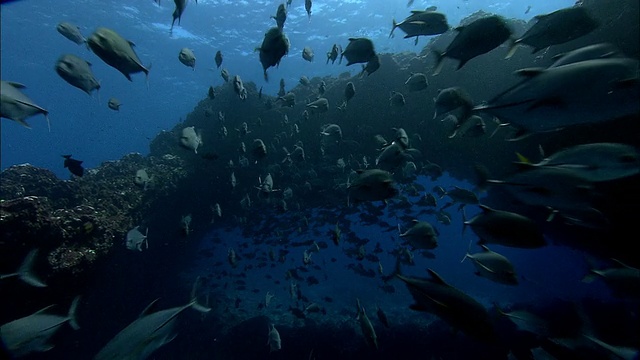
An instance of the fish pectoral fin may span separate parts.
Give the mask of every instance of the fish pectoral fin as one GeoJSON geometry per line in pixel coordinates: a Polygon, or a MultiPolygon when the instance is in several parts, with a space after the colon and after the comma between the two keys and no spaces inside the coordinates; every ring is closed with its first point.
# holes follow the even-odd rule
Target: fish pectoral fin
{"type": "Polygon", "coordinates": [[[483,264],[479,261],[476,260],[475,262],[476,264],[477,265],[488,272],[492,274],[493,274],[497,273],[492,269],[483,264]]]}
{"type": "Polygon", "coordinates": [[[27,87],[23,84],[15,82],[6,82],[8,83],[12,86],[16,88],[22,89],[27,87]]]}

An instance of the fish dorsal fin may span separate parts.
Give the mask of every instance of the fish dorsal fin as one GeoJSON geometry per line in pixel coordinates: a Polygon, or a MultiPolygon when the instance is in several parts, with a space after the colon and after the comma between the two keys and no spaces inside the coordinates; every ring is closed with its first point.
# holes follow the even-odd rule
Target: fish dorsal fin
{"type": "Polygon", "coordinates": [[[133,41],[129,40],[127,40],[127,41],[131,47],[135,47],[136,45],[133,41]]]}
{"type": "Polygon", "coordinates": [[[545,69],[544,68],[540,68],[534,67],[536,68],[526,68],[515,71],[515,74],[519,76],[530,78],[532,78],[542,73],[545,69]]]}
{"type": "Polygon", "coordinates": [[[21,88],[19,89],[25,88],[27,87],[23,84],[15,82],[12,82],[8,81],[7,83],[16,88],[21,88]]]}
{"type": "Polygon", "coordinates": [[[446,286],[451,286],[443,280],[435,271],[431,269],[427,269],[427,271],[431,277],[432,281],[438,284],[446,286]]]}
{"type": "Polygon", "coordinates": [[[53,305],[50,305],[42,309],[41,309],[34,313],[34,315],[37,314],[43,313],[50,309],[51,308],[55,306],[55,304],[51,304],[53,305]]]}
{"type": "Polygon", "coordinates": [[[464,30],[465,26],[459,26],[454,28],[455,31],[462,32],[464,30]]]}
{"type": "Polygon", "coordinates": [[[627,265],[621,261],[613,258],[610,259],[614,262],[612,263],[616,264],[619,267],[631,269],[635,269],[632,267],[627,265]]]}
{"type": "Polygon", "coordinates": [[[481,204],[478,205],[485,214],[488,213],[489,213],[496,211],[488,206],[481,204]]]}
{"type": "Polygon", "coordinates": [[[415,219],[414,220],[413,218],[412,223],[415,224],[419,223],[419,220],[415,219]]]}
{"type": "Polygon", "coordinates": [[[154,300],[141,312],[141,313],[139,317],[141,318],[152,313],[155,308],[155,306],[159,298],[158,298],[154,300]]]}
{"type": "Polygon", "coordinates": [[[348,38],[348,41],[351,42],[355,41],[358,39],[356,38],[348,38]]]}
{"type": "Polygon", "coordinates": [[[428,7],[424,10],[427,12],[432,12],[437,10],[437,6],[431,6],[429,7],[428,7]]]}
{"type": "Polygon", "coordinates": [[[484,252],[493,252],[485,245],[480,245],[484,252]]]}

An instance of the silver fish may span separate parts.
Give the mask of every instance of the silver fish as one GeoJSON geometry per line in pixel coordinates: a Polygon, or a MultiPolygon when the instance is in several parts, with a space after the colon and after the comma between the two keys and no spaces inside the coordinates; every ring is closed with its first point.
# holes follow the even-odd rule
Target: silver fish
{"type": "Polygon", "coordinates": [[[65,80],[65,81],[73,86],[78,88],[90,95],[93,90],[100,90],[100,84],[94,75],[91,69],[91,64],[85,60],[78,57],[72,54],[67,54],[61,56],[57,61],[55,67],[57,74],[65,80]]]}
{"type": "Polygon", "coordinates": [[[173,340],[176,336],[174,329],[177,317],[185,310],[192,307],[196,310],[203,313],[210,311],[208,307],[201,305],[198,301],[196,295],[196,290],[199,279],[197,279],[192,289],[190,302],[182,306],[154,312],[152,311],[158,298],[145,308],[139,317],[121,331],[102,348],[94,358],[95,360],[118,359],[132,358],[139,359],[146,359],[149,355],[162,346],[173,340]]]}
{"type": "Polygon", "coordinates": [[[191,67],[194,71],[195,69],[196,58],[192,50],[188,48],[182,48],[179,53],[178,56],[179,61],[183,64],[188,67],[191,67]]]}
{"type": "Polygon", "coordinates": [[[142,243],[144,242],[146,245],[146,249],[148,249],[148,227],[145,234],[143,234],[138,230],[140,226],[136,226],[136,227],[128,231],[126,238],[126,245],[127,249],[131,250],[135,250],[142,251],[142,243]]]}
{"type": "Polygon", "coordinates": [[[44,115],[50,131],[50,124],[47,110],[36,104],[19,90],[25,88],[23,84],[2,80],[4,81],[0,81],[0,117],[9,119],[17,122],[23,126],[30,129],[30,126],[25,119],[37,114],[42,114],[44,115]]]}
{"type": "Polygon", "coordinates": [[[87,42],[87,39],[80,33],[80,29],[78,26],[68,22],[60,22],[56,27],[57,31],[61,34],[66,38],[79,45],[87,42]]]}
{"type": "Polygon", "coordinates": [[[187,127],[183,128],[181,137],[180,138],[180,144],[184,147],[194,151],[197,155],[197,148],[203,144],[202,139],[200,132],[196,132],[194,126],[190,126],[192,127],[187,127]]]}
{"type": "Polygon", "coordinates": [[[87,44],[92,51],[107,64],[113,67],[119,71],[131,82],[131,74],[139,72],[144,72],[148,79],[149,68],[144,66],[135,52],[133,48],[133,42],[127,40],[111,29],[100,27],[94,31],[88,39],[87,44]]]}
{"type": "Polygon", "coordinates": [[[476,275],[483,277],[495,282],[510,285],[518,285],[518,280],[513,265],[506,257],[498,253],[492,251],[484,245],[481,245],[483,251],[478,253],[473,254],[467,253],[462,261],[468,258],[471,259],[476,269],[476,275]]]}
{"type": "Polygon", "coordinates": [[[54,346],[48,342],[60,329],[67,321],[74,330],[80,329],[75,317],[76,310],[79,302],[79,297],[75,297],[66,316],[48,314],[47,311],[55,305],[48,306],[30,315],[10,322],[0,326],[0,337],[3,343],[10,354],[16,357],[20,357],[35,352],[44,352],[50,350],[54,346]]]}

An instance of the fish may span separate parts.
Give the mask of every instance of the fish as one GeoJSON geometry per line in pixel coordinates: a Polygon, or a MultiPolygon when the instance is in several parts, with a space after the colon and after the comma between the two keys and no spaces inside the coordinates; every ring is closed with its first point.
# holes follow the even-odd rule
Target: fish
{"type": "Polygon", "coordinates": [[[438,94],[434,100],[435,110],[433,120],[450,115],[455,116],[456,122],[463,121],[471,116],[474,105],[472,99],[465,90],[459,87],[451,87],[438,90],[438,94]]]}
{"type": "Polygon", "coordinates": [[[91,69],[91,64],[85,60],[72,54],[67,54],[61,56],[57,61],[55,65],[56,73],[65,80],[65,81],[73,86],[78,88],[90,95],[93,90],[100,90],[100,84],[94,75],[91,69]]]}
{"type": "Polygon", "coordinates": [[[354,97],[356,93],[355,87],[354,83],[350,81],[346,84],[344,92],[344,101],[345,105],[347,103],[354,97]]]}
{"type": "Polygon", "coordinates": [[[131,82],[131,74],[141,72],[145,73],[148,81],[149,67],[144,66],[133,49],[134,43],[125,39],[113,30],[103,27],[99,27],[91,34],[87,41],[89,48],[100,58],[107,64],[121,72],[131,82]]]}
{"type": "Polygon", "coordinates": [[[109,108],[115,111],[119,111],[121,105],[122,105],[118,99],[113,97],[109,99],[107,104],[109,108]]]}
{"type": "Polygon", "coordinates": [[[426,89],[428,86],[428,81],[426,75],[422,73],[411,73],[410,77],[405,81],[405,85],[407,86],[410,92],[420,91],[426,89]]]}
{"type": "Polygon", "coordinates": [[[400,225],[398,225],[399,237],[405,240],[415,249],[419,249],[430,250],[436,248],[438,245],[438,232],[431,224],[425,221],[419,221],[415,219],[412,222],[413,225],[407,230],[403,234],[400,230],[400,225]]]}
{"type": "Polygon", "coordinates": [[[610,181],[636,175],[640,172],[640,152],[634,146],[621,143],[591,143],[587,144],[576,145],[557,152],[537,163],[533,164],[526,162],[518,162],[517,164],[526,164],[536,167],[545,167],[564,168],[569,169],[589,181],[594,182],[599,182],[610,181]]]}
{"type": "Polygon", "coordinates": [[[371,322],[366,313],[365,309],[361,305],[359,299],[356,299],[357,313],[356,320],[358,320],[361,328],[362,333],[365,338],[365,340],[369,346],[375,348],[377,351],[378,347],[377,335],[374,328],[371,322]]]}
{"type": "Polygon", "coordinates": [[[134,178],[134,183],[139,186],[143,187],[144,190],[146,190],[148,185],[150,184],[152,180],[145,169],[140,169],[136,171],[136,174],[134,178]]]}
{"type": "Polygon", "coordinates": [[[466,216],[463,211],[463,231],[468,225],[480,239],[479,244],[498,244],[504,246],[522,248],[538,248],[546,245],[546,241],[537,223],[528,217],[512,212],[501,210],[497,210],[484,205],[478,205],[482,211],[467,221],[466,216]]]}
{"type": "Polygon", "coordinates": [[[179,53],[178,58],[181,63],[188,67],[191,67],[194,71],[195,69],[196,58],[192,50],[188,48],[182,48],[179,53]]]}
{"type": "Polygon", "coordinates": [[[210,86],[207,94],[209,99],[214,100],[216,96],[215,90],[214,90],[213,86],[210,86]]]}
{"type": "Polygon", "coordinates": [[[33,271],[34,262],[36,258],[38,253],[38,249],[32,249],[27,255],[22,262],[20,266],[15,273],[5,274],[0,274],[0,280],[9,279],[7,278],[17,277],[24,282],[32,286],[37,287],[47,287],[47,285],[40,279],[37,276],[33,271]]]}
{"type": "Polygon", "coordinates": [[[482,304],[460,290],[448,284],[432,269],[427,269],[430,278],[407,277],[398,272],[394,275],[404,282],[415,302],[409,308],[416,311],[422,311],[431,313],[439,317],[455,329],[459,329],[466,334],[477,339],[491,343],[495,341],[495,331],[487,311],[482,304]]]}
{"type": "MultiPolygon", "coordinates": [[[[377,311],[376,313],[379,320],[386,328],[390,328],[390,327],[387,315],[384,312],[379,306],[378,304],[377,307],[377,311]]],[[[382,269],[382,267],[380,263],[379,264],[380,269],[382,269]]],[[[382,270],[378,271],[382,274],[383,273],[382,270]]]]}
{"type": "Polygon", "coordinates": [[[461,262],[468,258],[472,261],[476,269],[475,274],[495,282],[508,285],[518,285],[518,280],[513,265],[506,257],[498,253],[491,251],[486,245],[481,245],[482,249],[482,252],[471,254],[468,251],[461,262]]]}
{"type": "Polygon", "coordinates": [[[141,359],[145,359],[151,354],[159,348],[173,340],[177,336],[174,329],[177,317],[187,309],[192,308],[202,313],[208,313],[211,309],[203,305],[198,302],[196,292],[199,279],[197,278],[193,286],[191,294],[191,299],[186,305],[153,312],[156,304],[159,299],[152,301],[142,312],[140,316],[117,334],[94,356],[94,360],[119,359],[132,358],[141,359]]]}
{"type": "Polygon", "coordinates": [[[448,115],[442,122],[449,122],[453,125],[453,129],[447,138],[452,138],[458,135],[458,134],[463,137],[467,136],[470,137],[478,137],[486,134],[486,125],[484,121],[480,116],[476,115],[472,115],[464,119],[460,120],[456,117],[452,115],[448,115]]]}
{"type": "Polygon", "coordinates": [[[419,36],[429,36],[443,34],[449,30],[449,26],[446,17],[443,13],[437,12],[434,10],[428,9],[424,11],[416,10],[411,11],[412,14],[399,23],[398,24],[394,18],[392,21],[392,29],[390,33],[389,38],[393,37],[394,30],[399,27],[405,34],[404,39],[415,37],[415,44],[418,43],[419,36]]]}
{"type": "Polygon", "coordinates": [[[393,90],[390,94],[389,103],[390,101],[390,106],[396,107],[400,107],[404,106],[406,102],[404,97],[402,93],[394,91],[393,90]]]}
{"type": "Polygon", "coordinates": [[[313,50],[310,47],[306,46],[307,47],[304,47],[302,54],[303,59],[309,62],[313,62],[314,56],[313,50]]]}
{"type": "Polygon", "coordinates": [[[320,98],[306,105],[305,107],[309,112],[311,114],[316,114],[323,113],[327,112],[329,108],[329,104],[327,99],[325,98],[320,98]]]}
{"type": "MultiPolygon", "coordinates": [[[[235,75],[232,82],[233,84],[234,91],[238,96],[241,100],[246,100],[247,96],[247,91],[243,84],[243,82],[239,75],[235,75]]],[[[244,124],[246,130],[246,121],[244,124]]]]}
{"type": "Polygon", "coordinates": [[[513,56],[516,50],[519,45],[527,45],[533,47],[533,54],[550,46],[555,45],[562,44],[586,35],[599,27],[598,21],[593,18],[585,7],[579,6],[572,6],[555,11],[547,14],[534,16],[535,23],[521,36],[511,42],[511,46],[506,58],[513,56]]]}
{"type": "Polygon", "coordinates": [[[474,107],[473,111],[486,112],[496,117],[501,123],[517,128],[517,134],[512,140],[521,139],[533,133],[556,131],[574,125],[604,122],[625,116],[632,115],[640,111],[640,82],[638,78],[638,60],[629,58],[607,58],[582,61],[552,68],[535,68],[521,69],[516,73],[524,79],[487,102],[474,107]]]}
{"type": "Polygon", "coordinates": [[[299,83],[305,87],[310,85],[310,80],[305,76],[301,76],[299,80],[299,83]]]}
{"type": "Polygon", "coordinates": [[[312,0],[305,0],[305,11],[307,12],[309,20],[310,20],[311,15],[312,11],[312,0]]]}
{"type": "Polygon", "coordinates": [[[461,204],[461,207],[467,205],[476,205],[480,203],[478,197],[474,192],[457,186],[453,186],[450,190],[446,190],[440,197],[441,200],[444,196],[448,196],[453,202],[446,204],[441,208],[444,209],[456,203],[461,204]]]}
{"type": "Polygon", "coordinates": [[[197,150],[203,143],[200,131],[196,132],[195,127],[191,126],[192,127],[186,127],[182,129],[182,134],[180,138],[180,144],[184,147],[188,149],[193,150],[197,155],[197,150]]]}
{"type": "Polygon", "coordinates": [[[394,186],[392,175],[387,171],[379,169],[368,169],[364,170],[356,170],[357,176],[347,188],[349,192],[349,197],[359,201],[384,201],[397,195],[398,191],[394,186]]]}
{"type": "Polygon", "coordinates": [[[532,206],[544,207],[561,213],[566,210],[570,211],[577,209],[591,208],[594,184],[570,169],[547,167],[538,167],[516,173],[503,180],[497,180],[487,179],[487,183],[505,187],[514,197],[522,203],[532,206]]]}
{"type": "Polygon", "coordinates": [[[497,15],[493,15],[477,19],[466,25],[455,28],[457,34],[453,41],[449,44],[444,52],[433,51],[436,57],[433,75],[439,74],[443,64],[442,60],[446,57],[459,60],[456,71],[463,67],[467,62],[476,57],[486,53],[496,48],[509,39],[512,35],[511,30],[503,18],[497,15]]]}
{"type": "Polygon", "coordinates": [[[82,177],[84,173],[84,169],[81,165],[83,161],[72,159],[72,155],[64,155],[61,157],[65,158],[65,159],[63,164],[65,168],[68,168],[71,173],[79,177],[82,177]]]}
{"type": "Polygon", "coordinates": [[[181,217],[180,224],[180,228],[183,235],[188,236],[191,232],[192,230],[190,225],[191,225],[192,218],[191,214],[186,214],[188,215],[182,215],[181,217]]]}
{"type": "Polygon", "coordinates": [[[270,353],[274,351],[281,350],[282,347],[280,334],[279,333],[275,327],[274,324],[270,324],[269,328],[267,345],[268,344],[270,349],[270,353]]]}
{"type": "Polygon", "coordinates": [[[519,330],[529,332],[539,336],[546,337],[550,336],[549,322],[537,315],[527,310],[519,310],[505,311],[497,306],[495,307],[499,315],[507,317],[510,321],[514,323],[519,330]]]}
{"type": "Polygon", "coordinates": [[[223,68],[221,71],[221,76],[225,82],[229,82],[230,76],[230,72],[229,74],[228,70],[223,68]]]}
{"type": "Polygon", "coordinates": [[[25,127],[31,129],[31,126],[27,123],[25,119],[34,115],[43,114],[46,120],[50,131],[49,111],[38,105],[32,100],[20,91],[20,90],[25,88],[25,85],[15,82],[1,80],[0,83],[0,117],[9,119],[15,121],[25,127]]]}
{"type": "Polygon", "coordinates": [[[378,55],[376,54],[365,64],[367,65],[363,65],[362,70],[359,77],[363,77],[365,73],[369,76],[380,68],[380,59],[378,55]]]}
{"type": "Polygon", "coordinates": [[[266,158],[268,152],[267,151],[266,145],[264,144],[263,140],[259,139],[254,139],[251,148],[251,155],[257,160],[262,160],[262,159],[266,158]]]}
{"type": "Polygon", "coordinates": [[[553,57],[554,62],[548,67],[556,67],[587,60],[600,59],[618,57],[625,57],[615,45],[608,43],[598,43],[596,44],[589,45],[564,53],[558,54],[553,57]]]}
{"type": "Polygon", "coordinates": [[[56,25],[56,30],[66,38],[79,45],[87,43],[87,39],[81,34],[80,29],[77,25],[67,22],[61,22],[56,25]]]}
{"type": "Polygon", "coordinates": [[[275,16],[271,16],[271,18],[275,19],[277,24],[278,29],[282,30],[284,26],[284,24],[287,18],[287,14],[286,7],[284,3],[279,4],[279,5],[275,16]]]}
{"type": "Polygon", "coordinates": [[[331,51],[327,52],[327,58],[326,63],[327,65],[329,61],[331,61],[333,65],[339,54],[338,45],[334,43],[332,47],[331,51]]]}
{"type": "Polygon", "coordinates": [[[601,279],[612,292],[614,296],[621,298],[640,299],[640,269],[629,266],[616,259],[610,259],[614,264],[614,266],[602,269],[590,269],[589,273],[581,280],[586,283],[590,283],[597,279],[601,279]]]}
{"type": "Polygon", "coordinates": [[[131,250],[135,250],[142,251],[142,243],[144,242],[146,245],[146,249],[148,249],[148,227],[145,234],[142,234],[139,230],[139,226],[136,227],[128,231],[126,238],[126,244],[127,249],[131,250]]]}
{"type": "MultiPolygon", "coordinates": [[[[175,21],[178,20],[178,25],[180,25],[181,17],[187,5],[188,1],[189,0],[174,0],[175,6],[175,8],[172,14],[172,22],[170,31],[171,30],[172,31],[175,21]]],[[[195,1],[197,5],[197,0],[195,0],[195,1]]]]}
{"type": "Polygon", "coordinates": [[[366,63],[370,61],[376,54],[374,48],[373,42],[367,38],[348,38],[349,43],[340,55],[340,63],[343,57],[347,59],[347,66],[357,63],[366,63]]]}
{"type": "Polygon", "coordinates": [[[261,46],[255,49],[259,52],[259,58],[263,68],[263,72],[265,81],[268,81],[267,69],[274,66],[278,66],[283,56],[284,56],[288,53],[290,45],[289,40],[279,27],[273,27],[266,32],[261,46]]]}
{"type": "Polygon", "coordinates": [[[222,51],[218,50],[215,55],[215,61],[217,68],[221,68],[220,67],[223,61],[223,57],[221,52],[222,51]]]}
{"type": "Polygon", "coordinates": [[[76,319],[76,310],[81,297],[75,297],[66,316],[55,315],[47,313],[49,309],[56,305],[48,306],[28,316],[17,319],[0,326],[0,338],[10,354],[15,357],[21,357],[36,352],[44,352],[52,349],[54,345],[49,343],[50,339],[58,332],[65,323],[69,323],[72,329],[77,330],[80,328],[76,319]]]}

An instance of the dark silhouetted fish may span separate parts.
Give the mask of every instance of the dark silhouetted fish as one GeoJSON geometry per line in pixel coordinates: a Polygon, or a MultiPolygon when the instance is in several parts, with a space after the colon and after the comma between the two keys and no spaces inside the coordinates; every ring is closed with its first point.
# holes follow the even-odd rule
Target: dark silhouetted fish
{"type": "Polygon", "coordinates": [[[65,158],[63,166],[68,169],[71,173],[79,177],[83,177],[84,169],[81,165],[83,161],[72,159],[71,155],[63,155],[64,159],[65,158]]]}

